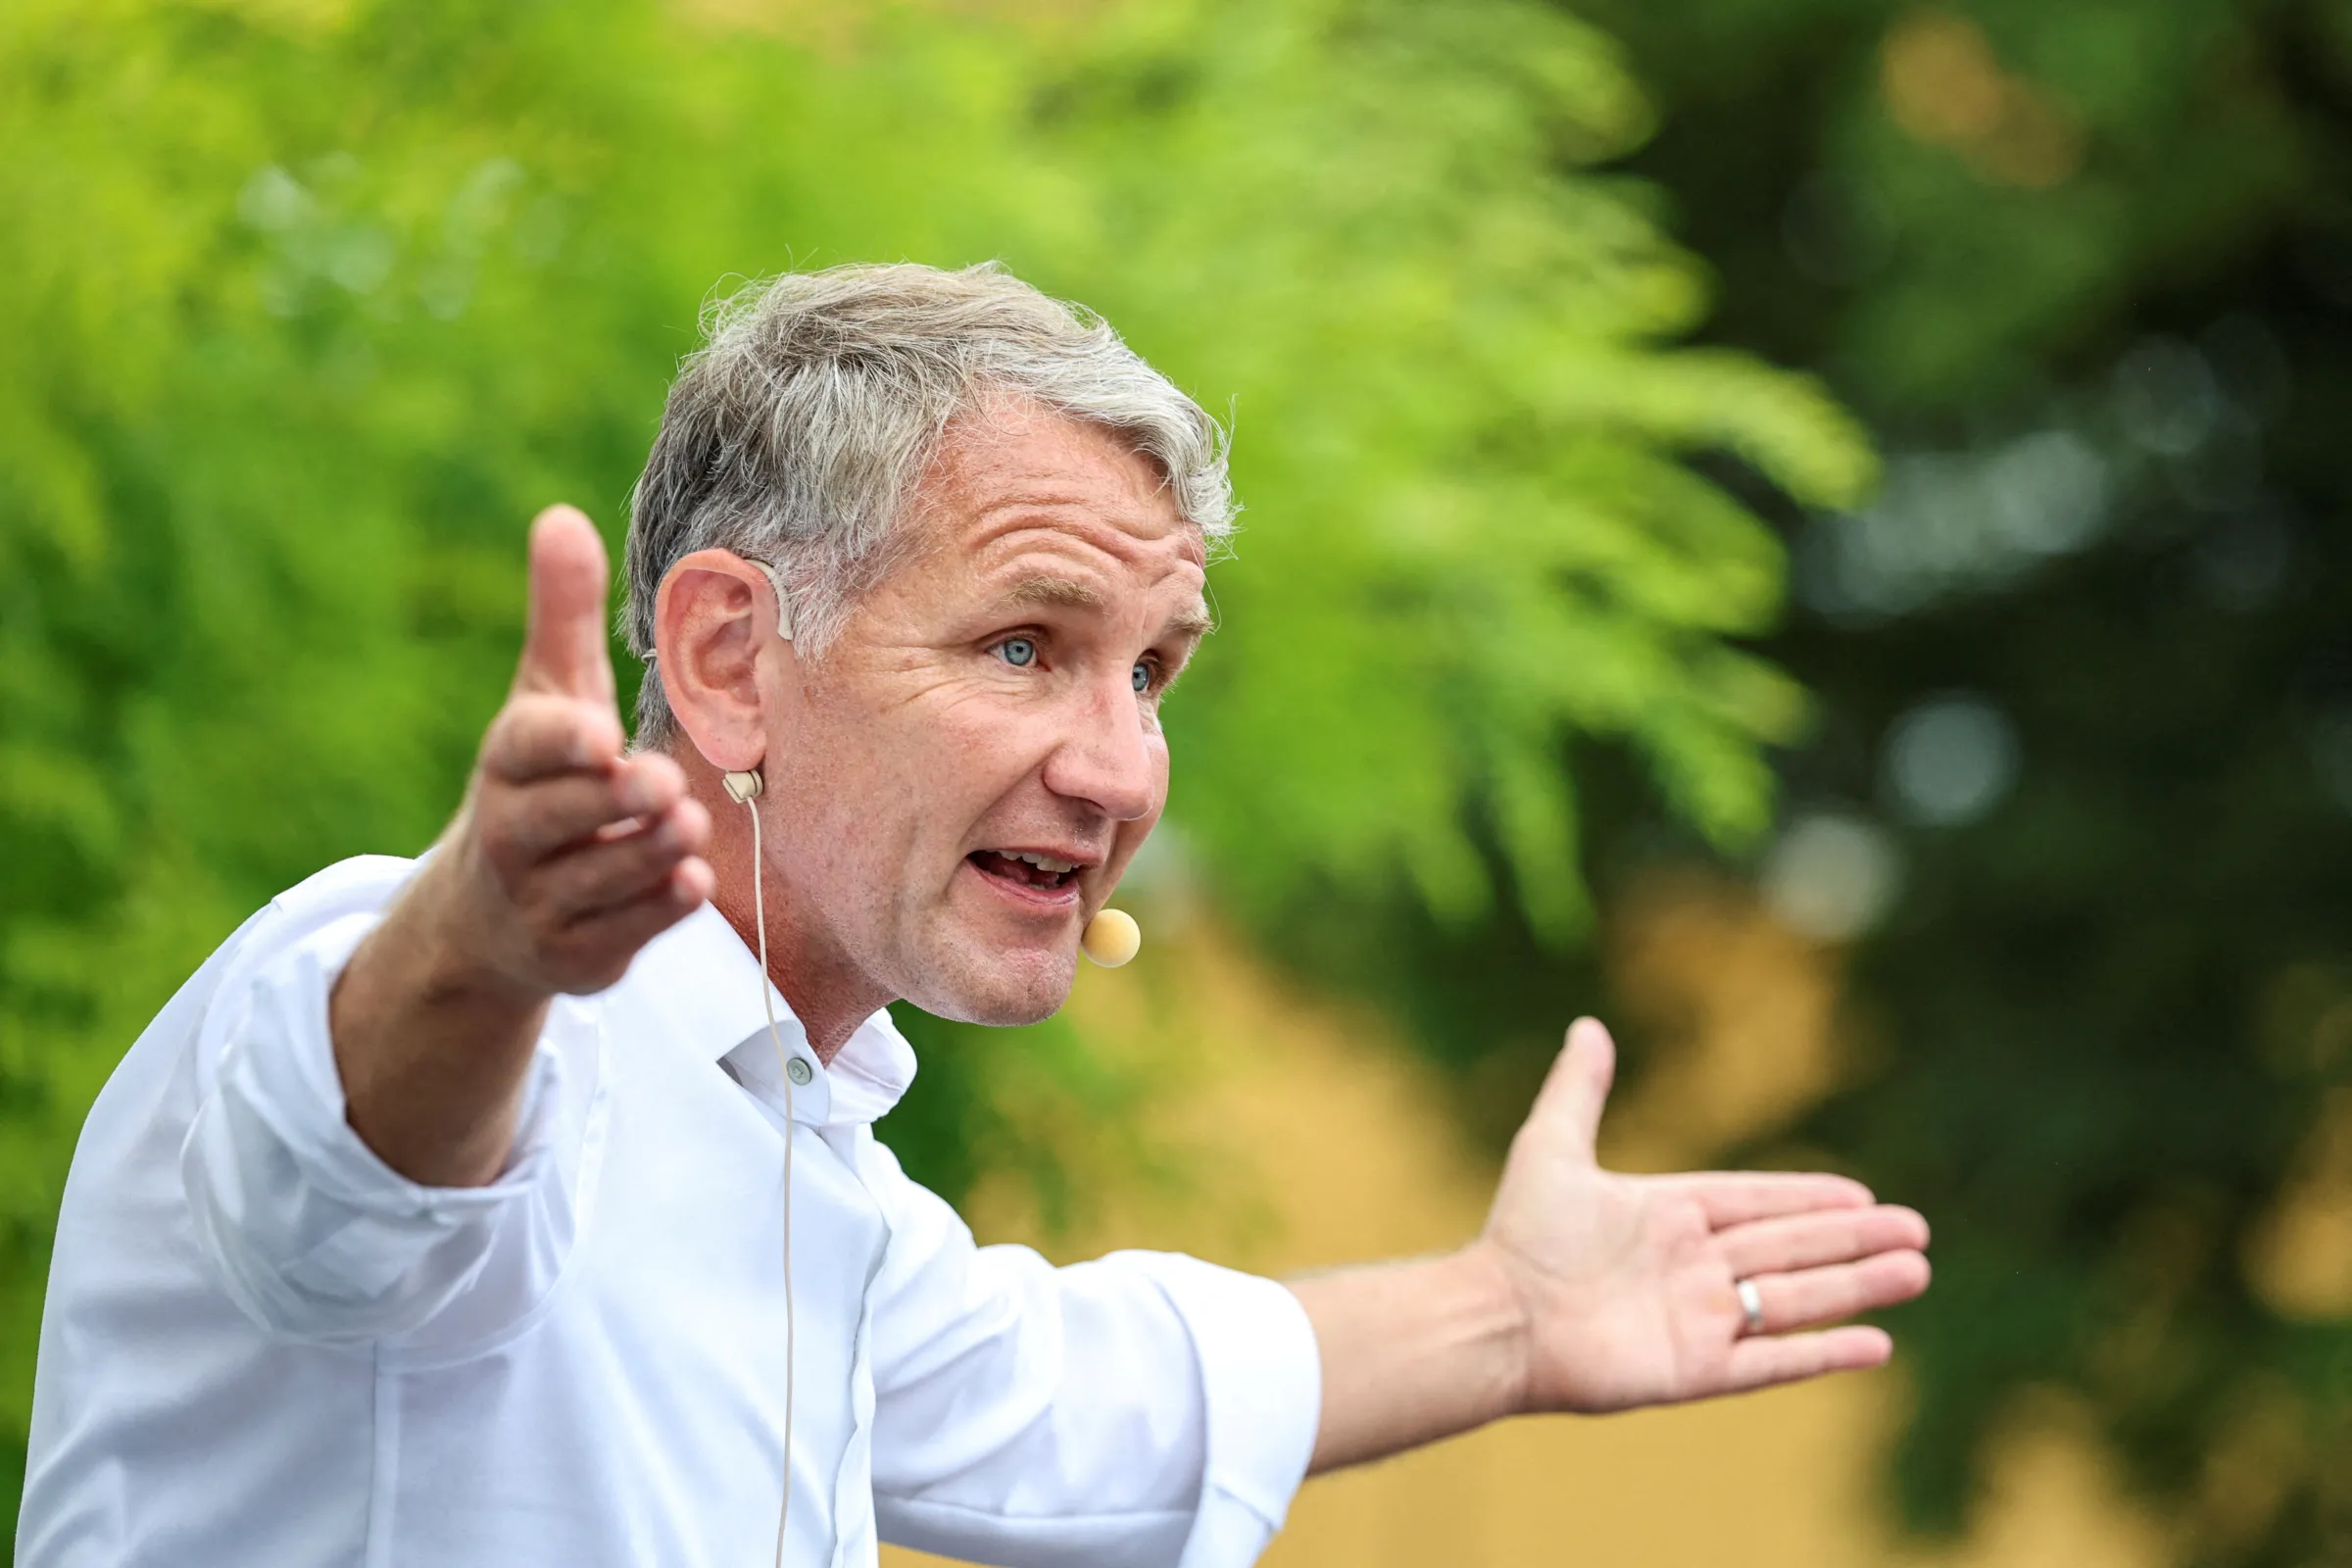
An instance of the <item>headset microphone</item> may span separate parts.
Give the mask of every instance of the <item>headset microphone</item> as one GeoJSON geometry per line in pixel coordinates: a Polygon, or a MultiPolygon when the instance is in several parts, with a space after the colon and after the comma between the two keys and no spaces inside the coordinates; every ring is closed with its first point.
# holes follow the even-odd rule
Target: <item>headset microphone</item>
{"type": "Polygon", "coordinates": [[[1142,937],[1138,922],[1123,910],[1104,906],[1087,923],[1081,938],[1081,948],[1096,964],[1108,968],[1119,967],[1135,957],[1140,949],[1142,937]]]}
{"type": "MultiPolygon", "coordinates": [[[[795,1130],[793,1111],[794,1067],[808,1068],[790,1056],[782,1041],[773,1005],[774,989],[768,975],[767,931],[764,916],[761,823],[756,801],[763,789],[763,773],[757,768],[723,773],[722,785],[729,798],[745,807],[751,822],[755,919],[758,936],[760,982],[762,1004],[783,1085],[785,1103],[782,1251],[787,1329],[785,1393],[784,1472],[774,1561],[778,1568],[783,1564],[791,1492],[792,1440],[794,1427],[797,1322],[792,1276],[792,1182],[795,1130]]],[[[781,619],[783,601],[779,590],[778,603],[781,619]]]]}

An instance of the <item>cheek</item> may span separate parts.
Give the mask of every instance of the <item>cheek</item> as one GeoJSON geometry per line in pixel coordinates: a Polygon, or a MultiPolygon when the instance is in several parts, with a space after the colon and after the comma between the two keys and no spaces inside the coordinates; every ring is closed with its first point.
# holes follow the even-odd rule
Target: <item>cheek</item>
{"type": "Polygon", "coordinates": [[[876,872],[903,858],[902,842],[915,815],[901,806],[907,798],[904,769],[888,744],[876,744],[881,727],[872,719],[827,708],[807,711],[781,743],[791,783],[783,825],[809,894],[830,906],[877,885],[876,872]]]}
{"type": "Polygon", "coordinates": [[[1043,750],[1038,738],[1044,727],[1016,710],[981,699],[910,707],[885,720],[869,720],[861,736],[850,737],[846,754],[857,773],[838,780],[833,809],[842,829],[859,841],[850,855],[872,873],[906,878],[909,888],[926,888],[950,851],[958,852],[976,823],[1036,771],[1043,750]]]}
{"type": "Polygon", "coordinates": [[[1010,791],[1020,780],[1037,772],[1053,749],[1058,730],[1054,715],[1022,705],[982,699],[958,703],[934,714],[906,746],[906,786],[924,797],[984,807],[1010,791]]]}

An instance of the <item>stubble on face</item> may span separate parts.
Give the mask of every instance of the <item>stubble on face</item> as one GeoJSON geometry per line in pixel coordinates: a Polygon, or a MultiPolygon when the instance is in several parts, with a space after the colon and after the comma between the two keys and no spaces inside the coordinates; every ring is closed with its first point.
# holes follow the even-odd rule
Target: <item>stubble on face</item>
{"type": "Polygon", "coordinates": [[[915,496],[919,544],[859,605],[840,639],[805,679],[773,748],[785,762],[776,860],[808,924],[801,946],[828,973],[820,989],[871,995],[870,1008],[902,996],[938,1014],[992,1024],[1032,1023],[1058,1008],[1073,983],[1079,931],[1109,894],[1165,805],[1169,760],[1158,723],[1158,700],[1204,631],[1204,553],[1199,529],[1183,518],[1155,465],[1112,434],[1015,400],[981,405],[952,427],[915,496]]]}

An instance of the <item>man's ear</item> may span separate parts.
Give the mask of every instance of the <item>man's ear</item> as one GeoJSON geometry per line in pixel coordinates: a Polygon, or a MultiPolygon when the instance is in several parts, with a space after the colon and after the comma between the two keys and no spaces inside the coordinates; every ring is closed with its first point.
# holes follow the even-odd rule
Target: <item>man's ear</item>
{"type": "Polygon", "coordinates": [[[706,760],[722,773],[759,767],[767,750],[765,702],[760,671],[763,659],[792,659],[792,645],[778,636],[777,610],[771,579],[756,565],[729,551],[713,549],[692,553],[672,565],[659,588],[656,609],[656,669],[676,721],[706,760]]]}

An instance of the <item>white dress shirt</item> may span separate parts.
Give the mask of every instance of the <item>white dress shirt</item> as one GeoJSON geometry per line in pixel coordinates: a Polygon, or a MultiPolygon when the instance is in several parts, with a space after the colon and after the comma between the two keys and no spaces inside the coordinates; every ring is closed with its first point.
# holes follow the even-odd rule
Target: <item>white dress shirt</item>
{"type": "Polygon", "coordinates": [[[514,1152],[498,1181],[480,1189],[428,1189],[393,1172],[349,1130],[325,1017],[332,979],[413,867],[370,857],[322,871],[246,922],[164,1009],[116,1070],[83,1128],[64,1199],[46,1303],[18,1550],[19,1568],[758,1568],[771,1561],[786,1463],[783,1152],[789,1136],[796,1339],[787,1563],[871,1566],[880,1539],[989,1563],[1242,1568],[1279,1526],[1310,1454],[1320,1405],[1316,1346],[1301,1307],[1284,1287],[1173,1254],[1127,1252],[1058,1270],[1021,1247],[979,1248],[946,1202],[909,1181],[870,1127],[907,1088],[914,1056],[881,1011],[824,1067],[775,996],[794,1068],[790,1120],[753,956],[708,906],[653,942],[610,991],[556,1003],[540,1038],[514,1152]]]}

